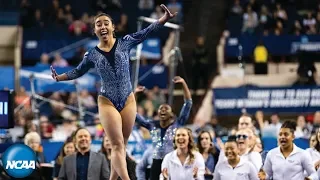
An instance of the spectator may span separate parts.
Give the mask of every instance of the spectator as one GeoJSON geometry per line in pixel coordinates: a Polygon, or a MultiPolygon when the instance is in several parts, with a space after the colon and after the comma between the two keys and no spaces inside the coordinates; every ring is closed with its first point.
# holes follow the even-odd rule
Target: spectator
{"type": "Polygon", "coordinates": [[[258,18],[257,13],[252,10],[251,6],[247,6],[247,11],[248,12],[244,13],[243,18],[243,23],[242,32],[245,32],[251,34],[255,32],[255,29],[258,25],[258,18]]]}
{"type": "Polygon", "coordinates": [[[38,162],[41,163],[45,163],[45,160],[44,155],[42,151],[42,147],[40,146],[41,142],[41,138],[39,134],[36,132],[30,132],[25,136],[24,141],[24,143],[32,149],[33,149],[36,154],[38,162]]]}
{"type": "Polygon", "coordinates": [[[161,174],[160,179],[166,179],[183,180],[196,179],[203,180],[205,172],[205,165],[204,160],[201,154],[196,151],[196,146],[192,137],[192,131],[186,128],[178,128],[175,133],[174,138],[174,148],[175,150],[169,153],[165,156],[161,166],[162,173],[161,174]],[[185,168],[187,166],[190,168],[185,168]]]}
{"type": "Polygon", "coordinates": [[[138,6],[140,10],[152,10],[154,7],[154,0],[139,0],[139,2],[138,6]]]}
{"type": "Polygon", "coordinates": [[[73,22],[74,16],[74,14],[72,8],[70,4],[66,4],[64,8],[65,21],[67,25],[69,25],[73,22]]]}
{"type": "Polygon", "coordinates": [[[220,152],[215,146],[213,143],[213,141],[212,137],[209,132],[210,131],[203,131],[199,133],[197,146],[199,151],[202,155],[204,159],[205,163],[205,179],[212,179],[214,170],[219,158],[219,154],[220,152]]]}
{"type": "Polygon", "coordinates": [[[310,148],[306,149],[306,150],[310,155],[313,163],[316,170],[318,170],[320,166],[320,133],[319,128],[316,133],[315,135],[314,133],[314,142],[311,142],[313,140],[311,136],[310,141],[310,148]]]}
{"type": "MultiPolygon", "coordinates": [[[[236,132],[236,140],[238,144],[239,151],[239,155],[244,159],[250,162],[254,165],[255,168],[257,173],[259,173],[258,172],[262,166],[262,158],[260,154],[260,153],[253,151],[254,147],[256,143],[255,135],[252,132],[252,130],[247,128],[248,129],[242,129],[236,132]]],[[[223,161],[227,160],[226,155],[225,157],[224,153],[220,153],[219,160],[218,164],[223,162],[223,161]]]]}
{"type": "Polygon", "coordinates": [[[242,15],[243,11],[243,9],[240,4],[240,0],[234,0],[234,3],[232,7],[231,8],[231,12],[236,15],[242,15]]]}
{"type": "Polygon", "coordinates": [[[205,88],[207,87],[208,83],[209,69],[208,68],[209,62],[208,57],[209,55],[208,50],[205,46],[205,42],[204,37],[200,36],[197,39],[195,48],[193,51],[192,58],[193,78],[193,89],[195,94],[198,88],[199,81],[202,81],[203,84],[202,87],[205,88]]]}
{"type": "Polygon", "coordinates": [[[40,131],[41,135],[40,133],[42,139],[51,139],[52,137],[53,127],[51,123],[49,121],[47,116],[41,116],[40,119],[40,131]]]}
{"type": "Polygon", "coordinates": [[[259,21],[261,29],[264,33],[262,34],[268,34],[270,30],[272,27],[272,17],[269,12],[267,6],[263,5],[261,8],[261,11],[259,17],[259,21]]]}
{"type": "Polygon", "coordinates": [[[91,138],[90,134],[88,130],[84,128],[80,128],[75,131],[74,135],[74,139],[76,150],[77,148],[77,153],[67,156],[63,160],[63,162],[60,170],[58,180],[75,180],[79,178],[79,177],[83,177],[83,179],[94,180],[109,180],[110,172],[108,167],[108,163],[106,159],[102,154],[94,152],[90,150],[91,142],[91,138]]]}
{"type": "Polygon", "coordinates": [[[305,28],[309,28],[317,26],[316,25],[316,19],[312,16],[312,12],[308,12],[307,15],[303,20],[303,24],[305,28]]]}
{"type": "Polygon", "coordinates": [[[58,178],[61,166],[63,163],[64,156],[65,157],[71,155],[75,152],[75,145],[74,145],[72,137],[69,137],[64,143],[60,151],[59,155],[55,161],[54,170],[54,180],[58,180],[58,178]]]}
{"type": "Polygon", "coordinates": [[[164,13],[161,7],[158,5],[157,7],[156,5],[155,11],[151,13],[150,17],[154,19],[158,19],[162,17],[164,14],[164,13]]]}
{"type": "Polygon", "coordinates": [[[60,53],[56,53],[55,56],[53,63],[52,61],[52,66],[59,67],[65,67],[69,66],[67,61],[61,57],[60,53]]]}
{"type": "Polygon", "coordinates": [[[86,24],[80,20],[76,20],[70,24],[69,27],[69,31],[72,35],[77,36],[81,36],[86,35],[87,32],[88,34],[88,28],[87,24],[86,24]]]}
{"type": "Polygon", "coordinates": [[[229,139],[225,144],[225,155],[227,158],[227,160],[220,163],[217,166],[214,173],[214,178],[218,180],[233,180],[243,179],[258,180],[257,172],[254,166],[249,162],[241,158],[239,155],[240,150],[236,141],[229,139]],[[243,176],[245,175],[246,177],[243,176]]]}
{"type": "Polygon", "coordinates": [[[282,8],[281,4],[279,3],[276,4],[276,9],[274,13],[274,15],[275,19],[280,20],[281,22],[285,22],[289,19],[288,18],[286,11],[283,9],[282,8]]]}
{"type": "Polygon", "coordinates": [[[295,133],[295,138],[302,138],[309,139],[311,132],[311,130],[309,129],[307,124],[306,123],[305,117],[303,115],[299,115],[297,118],[297,125],[295,133]]]}
{"type": "Polygon", "coordinates": [[[267,125],[265,125],[263,131],[262,129],[263,133],[263,136],[277,137],[278,134],[282,124],[281,125],[280,119],[278,115],[278,114],[274,113],[276,114],[271,115],[271,123],[267,125]]]}
{"type": "Polygon", "coordinates": [[[268,74],[268,51],[266,47],[264,45],[262,41],[261,40],[255,48],[254,51],[254,70],[255,74],[268,74]]]}
{"type": "Polygon", "coordinates": [[[41,57],[40,58],[40,62],[39,62],[35,65],[38,67],[49,67],[50,66],[49,62],[50,58],[48,54],[46,53],[42,53],[41,57]]]}
{"type": "Polygon", "coordinates": [[[43,176],[44,177],[41,171],[41,164],[45,162],[45,159],[42,151],[42,147],[40,146],[41,142],[41,139],[38,133],[34,132],[31,132],[25,135],[24,143],[28,146],[35,152],[37,159],[36,166],[36,170],[31,173],[28,177],[24,178],[26,180],[42,180],[43,176]]]}
{"type": "Polygon", "coordinates": [[[178,3],[177,0],[170,0],[168,4],[167,3],[167,8],[168,8],[170,12],[176,13],[176,12],[178,13],[176,17],[170,20],[173,22],[176,23],[181,23],[182,21],[183,16],[182,9],[182,5],[179,1],[178,3]]]}
{"type": "Polygon", "coordinates": [[[153,148],[152,146],[148,148],[144,153],[141,161],[137,164],[136,171],[137,180],[150,180],[150,172],[152,164],[153,158],[152,160],[153,148]]]}

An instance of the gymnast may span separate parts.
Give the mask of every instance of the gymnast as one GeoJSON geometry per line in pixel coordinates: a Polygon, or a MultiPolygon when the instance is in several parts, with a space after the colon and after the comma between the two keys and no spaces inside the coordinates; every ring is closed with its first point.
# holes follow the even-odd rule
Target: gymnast
{"type": "Polygon", "coordinates": [[[137,111],[136,103],[130,79],[129,64],[129,55],[130,49],[142,42],[149,37],[150,33],[155,31],[162,27],[167,21],[175,17],[178,13],[171,13],[164,4],[160,5],[164,9],[165,13],[161,18],[144,29],[135,33],[127,35],[122,38],[117,39],[114,34],[115,28],[112,18],[108,15],[103,13],[98,15],[94,18],[93,27],[95,35],[98,37],[99,41],[98,45],[86,52],[83,59],[79,65],[74,69],[65,73],[58,75],[53,66],[51,69],[53,79],[57,81],[63,81],[72,80],[80,77],[86,73],[91,68],[95,68],[101,78],[102,83],[98,99],[99,118],[104,129],[107,137],[110,137],[110,141],[112,146],[111,159],[111,171],[110,180],[116,180],[119,175],[122,180],[129,180],[126,162],[126,146],[134,125],[137,111]]]}
{"type": "MultiPolygon", "coordinates": [[[[173,140],[176,129],[182,126],[184,126],[189,117],[191,109],[193,104],[191,94],[187,84],[183,78],[177,76],[172,80],[176,83],[182,84],[183,88],[184,96],[184,103],[177,118],[175,116],[170,105],[166,104],[162,104],[158,109],[159,122],[158,120],[147,119],[137,113],[136,121],[138,124],[146,128],[150,131],[152,138],[152,143],[154,148],[153,157],[153,161],[150,172],[150,180],[158,180],[161,173],[161,166],[164,156],[174,150],[173,140]]],[[[142,91],[138,89],[137,91],[142,91]]]]}

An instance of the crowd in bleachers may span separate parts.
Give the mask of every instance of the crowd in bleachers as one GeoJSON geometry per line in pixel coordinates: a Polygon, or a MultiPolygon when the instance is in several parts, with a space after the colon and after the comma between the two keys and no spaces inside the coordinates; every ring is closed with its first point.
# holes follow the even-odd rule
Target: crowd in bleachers
{"type": "Polygon", "coordinates": [[[316,1],[310,1],[304,3],[300,1],[296,0],[292,1],[280,1],[258,0],[234,0],[230,7],[228,19],[228,28],[233,35],[238,35],[242,33],[251,34],[261,34],[265,35],[272,34],[278,35],[289,34],[297,35],[308,34],[308,35],[319,34],[320,10],[320,4],[316,1]],[[300,4],[308,4],[307,7],[300,4]]]}

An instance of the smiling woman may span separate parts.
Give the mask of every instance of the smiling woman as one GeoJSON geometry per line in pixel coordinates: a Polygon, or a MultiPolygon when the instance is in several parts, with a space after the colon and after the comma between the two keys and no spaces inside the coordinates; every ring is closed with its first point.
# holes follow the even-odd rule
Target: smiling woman
{"type": "Polygon", "coordinates": [[[204,179],[205,169],[205,165],[204,160],[201,154],[196,150],[196,146],[194,142],[191,129],[185,128],[178,128],[175,133],[173,142],[175,150],[166,155],[162,163],[161,170],[162,170],[161,179],[187,180],[196,179],[200,180],[204,179]]]}
{"type": "Polygon", "coordinates": [[[318,180],[318,176],[317,174],[311,158],[307,151],[301,149],[294,144],[293,141],[295,137],[294,134],[296,127],[296,122],[291,121],[287,121],[282,124],[278,137],[278,141],[279,147],[273,149],[268,152],[263,169],[259,174],[260,180],[265,180],[271,177],[274,179],[282,179],[284,176],[288,179],[293,179],[318,180]],[[306,178],[306,174],[308,175],[306,178]]]}

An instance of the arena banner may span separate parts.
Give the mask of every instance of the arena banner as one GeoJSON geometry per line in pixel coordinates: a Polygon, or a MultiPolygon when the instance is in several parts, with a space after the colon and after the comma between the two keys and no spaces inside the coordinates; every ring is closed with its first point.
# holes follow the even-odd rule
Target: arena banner
{"type": "Polygon", "coordinates": [[[274,35],[262,36],[262,37],[254,35],[244,35],[237,37],[228,37],[225,48],[226,56],[229,57],[238,57],[239,55],[248,56],[252,56],[254,49],[261,40],[268,50],[269,54],[276,55],[290,55],[294,54],[299,51],[316,52],[320,52],[320,35],[304,35],[300,36],[290,35],[284,35],[278,36],[274,35]]]}
{"type": "MultiPolygon", "coordinates": [[[[74,92],[76,89],[75,82],[71,81],[55,82],[51,77],[50,67],[42,66],[36,66],[32,67],[23,67],[20,71],[20,85],[24,87],[29,93],[31,90],[30,76],[33,75],[35,76],[34,80],[35,90],[38,93],[52,92],[57,91],[74,92]]],[[[146,88],[150,89],[156,86],[163,89],[167,87],[167,83],[168,75],[166,66],[162,65],[158,65],[154,66],[151,65],[147,66],[141,66],[139,70],[139,85],[145,86],[146,88]]],[[[96,92],[99,90],[100,78],[93,69],[86,74],[76,80],[78,84],[80,89],[85,89],[91,92],[96,92]]],[[[66,67],[64,68],[56,68],[57,73],[60,74],[65,72],[74,68],[75,67],[66,67]]],[[[11,75],[6,81],[12,77],[11,75]]],[[[13,79],[11,83],[14,83],[13,79]]],[[[8,77],[7,75],[4,77],[8,77]]]]}
{"type": "Polygon", "coordinates": [[[276,112],[280,113],[297,113],[314,112],[320,110],[320,86],[304,87],[264,87],[246,86],[242,86],[237,88],[221,88],[213,89],[213,102],[214,110],[217,115],[240,115],[245,109],[249,114],[254,114],[258,110],[262,110],[266,113],[272,113],[276,112]]]}
{"type": "Polygon", "coordinates": [[[14,71],[15,73],[14,68],[15,67],[9,66],[1,66],[0,69],[0,75],[1,79],[0,84],[0,89],[4,89],[6,88],[10,89],[14,89],[14,81],[15,83],[14,76],[15,78],[14,71]]]}

